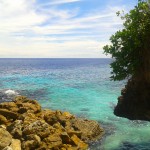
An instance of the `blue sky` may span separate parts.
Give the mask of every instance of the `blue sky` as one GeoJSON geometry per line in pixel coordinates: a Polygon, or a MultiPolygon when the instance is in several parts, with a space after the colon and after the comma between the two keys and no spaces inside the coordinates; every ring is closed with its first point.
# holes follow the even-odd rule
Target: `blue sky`
{"type": "Polygon", "coordinates": [[[103,53],[102,47],[107,44],[109,44],[109,37],[118,30],[122,28],[122,22],[120,18],[116,16],[116,12],[120,10],[127,12],[131,9],[137,4],[137,0],[0,0],[0,57],[4,58],[6,57],[17,58],[15,57],[26,58],[82,58],[102,58],[106,57],[103,53]]]}

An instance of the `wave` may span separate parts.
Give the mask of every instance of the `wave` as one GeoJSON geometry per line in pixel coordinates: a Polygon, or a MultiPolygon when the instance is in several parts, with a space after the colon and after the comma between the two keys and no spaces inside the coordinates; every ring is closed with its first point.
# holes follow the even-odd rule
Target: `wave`
{"type": "Polygon", "coordinates": [[[3,89],[5,90],[0,90],[0,103],[3,102],[8,101],[12,101],[14,98],[15,97],[19,95],[19,92],[11,89],[3,89]]]}

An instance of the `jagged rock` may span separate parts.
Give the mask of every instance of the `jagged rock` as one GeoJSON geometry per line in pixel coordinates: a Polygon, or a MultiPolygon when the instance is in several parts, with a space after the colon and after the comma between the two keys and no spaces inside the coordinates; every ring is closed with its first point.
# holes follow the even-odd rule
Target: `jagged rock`
{"type": "Polygon", "coordinates": [[[23,121],[23,125],[24,127],[28,126],[32,123],[38,120],[39,120],[37,116],[33,113],[29,112],[27,112],[25,113],[20,115],[18,118],[19,119],[23,121]]]}
{"type": "Polygon", "coordinates": [[[6,125],[0,125],[0,128],[6,129],[7,128],[6,125]]]}
{"type": "Polygon", "coordinates": [[[36,133],[39,137],[43,139],[44,138],[48,136],[49,135],[54,132],[54,128],[48,124],[43,120],[38,120],[34,122],[30,124],[30,125],[23,129],[23,134],[27,135],[34,134],[36,133]]]}
{"type": "Polygon", "coordinates": [[[74,135],[78,136],[80,139],[82,135],[82,133],[83,132],[79,131],[70,130],[68,131],[67,132],[70,137],[74,135]]]}
{"type": "Polygon", "coordinates": [[[3,149],[4,150],[14,150],[9,146],[8,146],[3,149]]]}
{"type": "Polygon", "coordinates": [[[17,139],[12,139],[12,144],[11,142],[10,148],[13,150],[21,150],[21,141],[17,139]]]}
{"type": "Polygon", "coordinates": [[[76,117],[68,112],[63,112],[62,115],[67,119],[72,119],[76,117]]]}
{"type": "Polygon", "coordinates": [[[37,145],[34,144],[34,140],[30,140],[30,142],[28,139],[27,141],[23,141],[22,144],[22,150],[28,150],[35,149],[37,145]]]}
{"type": "Polygon", "coordinates": [[[47,150],[48,149],[56,148],[62,145],[62,138],[61,140],[60,136],[53,134],[54,135],[49,135],[48,137],[43,140],[43,142],[45,142],[47,146],[47,150]]]}
{"type": "Polygon", "coordinates": [[[66,132],[62,132],[60,136],[62,140],[63,144],[70,144],[71,142],[71,140],[69,136],[66,132]]]}
{"type": "Polygon", "coordinates": [[[75,145],[79,148],[77,149],[86,150],[88,147],[89,146],[82,141],[75,135],[74,134],[71,138],[72,141],[74,145],[75,145]]]}
{"type": "Polygon", "coordinates": [[[6,147],[10,145],[12,141],[12,137],[10,133],[3,128],[0,128],[0,150],[2,150],[6,147]]]}
{"type": "Polygon", "coordinates": [[[7,127],[7,129],[11,134],[11,136],[12,134],[14,138],[19,139],[23,136],[22,135],[23,121],[21,120],[17,120],[12,123],[12,124],[7,127]]]}
{"type": "Polygon", "coordinates": [[[41,142],[41,138],[37,135],[31,134],[32,135],[28,135],[27,134],[26,139],[23,143],[22,141],[22,149],[25,150],[30,149],[28,150],[33,149],[34,149],[39,147],[41,142]]]}
{"type": "Polygon", "coordinates": [[[0,108],[0,114],[4,116],[8,119],[14,119],[14,120],[18,118],[18,114],[14,112],[8,111],[10,110],[0,108]]]}
{"type": "Polygon", "coordinates": [[[88,141],[86,142],[90,141],[100,138],[104,133],[104,131],[99,125],[96,121],[90,120],[85,120],[77,118],[75,120],[74,118],[73,124],[72,126],[76,129],[74,130],[81,131],[82,133],[81,138],[86,141],[88,141]]]}
{"type": "Polygon", "coordinates": [[[39,145],[41,141],[41,139],[38,135],[34,134],[29,134],[31,135],[27,135],[26,138],[28,140],[34,140],[36,144],[37,142],[37,145],[39,145]]]}
{"type": "Polygon", "coordinates": [[[18,113],[16,112],[18,112],[18,108],[16,104],[13,102],[5,102],[0,104],[0,108],[9,110],[10,111],[18,113]]]}
{"type": "Polygon", "coordinates": [[[46,150],[54,149],[55,150],[82,150],[87,149],[89,140],[93,140],[97,139],[103,135],[103,131],[97,122],[93,121],[85,120],[76,118],[76,117],[68,112],[55,111],[49,110],[41,110],[41,106],[35,100],[31,100],[22,96],[18,96],[13,102],[9,102],[0,104],[0,150],[2,149],[1,146],[7,150],[46,150]],[[15,138],[12,141],[12,137],[15,138]],[[9,131],[7,133],[6,129],[9,131]]]}
{"type": "Polygon", "coordinates": [[[31,100],[25,97],[20,96],[16,98],[15,101],[15,102],[18,107],[19,108],[18,113],[22,113],[20,114],[27,112],[27,111],[30,112],[37,113],[41,111],[41,107],[36,100],[31,100]]]}
{"type": "Polygon", "coordinates": [[[8,120],[6,119],[7,118],[2,115],[0,115],[0,124],[7,124],[8,120]]]}

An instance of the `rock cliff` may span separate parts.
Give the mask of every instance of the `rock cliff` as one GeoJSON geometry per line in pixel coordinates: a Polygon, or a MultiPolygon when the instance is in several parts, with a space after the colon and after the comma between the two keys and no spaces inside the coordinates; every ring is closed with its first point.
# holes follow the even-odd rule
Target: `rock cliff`
{"type": "Polygon", "coordinates": [[[125,117],[132,120],[146,120],[150,121],[150,84],[148,83],[141,82],[139,83],[135,80],[129,80],[127,84],[123,90],[122,88],[121,95],[118,99],[118,103],[114,111],[114,114],[121,117],[125,117]]]}

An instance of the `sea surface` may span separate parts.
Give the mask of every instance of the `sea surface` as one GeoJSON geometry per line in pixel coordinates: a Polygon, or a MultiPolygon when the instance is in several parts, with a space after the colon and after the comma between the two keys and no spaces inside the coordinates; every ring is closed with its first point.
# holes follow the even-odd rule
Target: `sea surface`
{"type": "Polygon", "coordinates": [[[43,108],[49,108],[55,110],[69,111],[74,114],[80,117],[96,120],[102,125],[106,132],[102,140],[98,141],[94,143],[91,143],[90,150],[150,150],[150,123],[145,121],[131,121],[127,119],[118,117],[113,114],[114,107],[117,103],[117,98],[120,94],[120,90],[124,87],[126,81],[118,82],[110,81],[110,75],[111,69],[109,65],[112,60],[110,59],[0,59],[0,101],[7,101],[9,97],[14,94],[18,94],[27,96],[34,99],[37,99],[43,108]]]}

